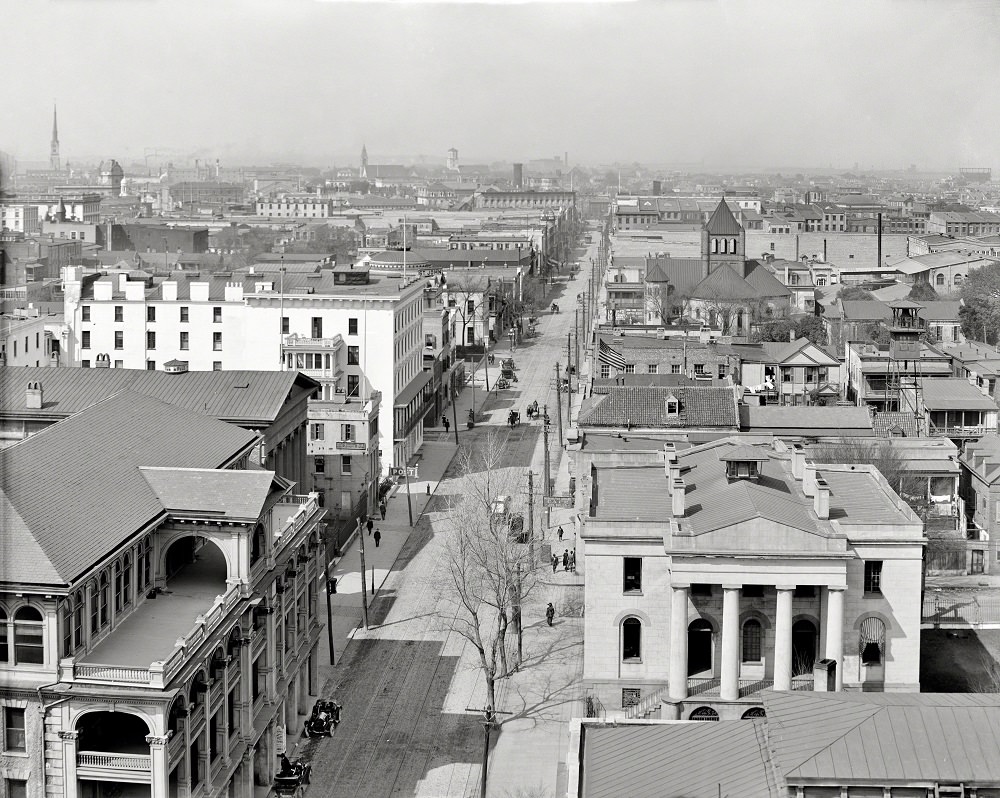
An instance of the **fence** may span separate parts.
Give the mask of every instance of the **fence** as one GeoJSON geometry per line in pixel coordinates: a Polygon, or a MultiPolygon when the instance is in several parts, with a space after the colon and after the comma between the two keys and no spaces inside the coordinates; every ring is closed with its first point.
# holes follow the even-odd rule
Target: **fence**
{"type": "Polygon", "coordinates": [[[925,594],[922,610],[922,619],[924,623],[948,626],[955,625],[972,627],[994,625],[1000,626],[1000,595],[979,595],[969,592],[951,594],[944,592],[938,593],[925,594]]]}

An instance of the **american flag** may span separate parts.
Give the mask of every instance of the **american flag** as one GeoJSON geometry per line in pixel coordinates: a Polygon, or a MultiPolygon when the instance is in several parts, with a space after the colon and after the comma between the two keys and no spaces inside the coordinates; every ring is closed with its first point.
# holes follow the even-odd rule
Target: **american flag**
{"type": "Polygon", "coordinates": [[[623,370],[626,364],[626,360],[622,354],[615,350],[602,339],[599,341],[598,361],[613,366],[619,370],[623,370]]]}

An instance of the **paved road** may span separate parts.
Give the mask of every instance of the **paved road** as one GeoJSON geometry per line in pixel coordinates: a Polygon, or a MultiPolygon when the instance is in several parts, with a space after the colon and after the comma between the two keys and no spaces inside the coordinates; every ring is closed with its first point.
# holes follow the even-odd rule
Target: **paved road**
{"type": "MultiPolygon", "coordinates": [[[[483,737],[480,717],[464,710],[485,704],[485,689],[474,650],[454,629],[455,606],[447,599],[447,567],[444,553],[446,526],[433,510],[441,503],[432,501],[425,516],[412,532],[372,608],[372,630],[358,632],[321,692],[335,696],[344,706],[344,721],[333,737],[304,743],[304,753],[313,760],[313,776],[308,795],[341,798],[392,796],[420,796],[450,798],[478,795],[483,737]]],[[[540,313],[539,335],[519,345],[513,355],[517,363],[519,380],[512,389],[491,393],[474,431],[462,435],[465,444],[482,440],[489,430],[506,429],[506,414],[512,406],[522,411],[522,424],[509,433],[504,465],[524,473],[530,465],[540,476],[543,460],[540,423],[524,421],[524,408],[533,400],[548,404],[554,426],[555,361],[565,364],[566,333],[572,326],[576,293],[584,290],[588,272],[585,268],[574,281],[559,280],[546,299],[561,304],[561,314],[540,313]]],[[[437,494],[455,492],[458,474],[446,473],[437,494]]],[[[552,440],[553,472],[558,462],[559,444],[552,440]]],[[[505,341],[496,351],[498,358],[509,354],[505,341]]],[[[503,781],[496,773],[490,779],[503,781]]]]}

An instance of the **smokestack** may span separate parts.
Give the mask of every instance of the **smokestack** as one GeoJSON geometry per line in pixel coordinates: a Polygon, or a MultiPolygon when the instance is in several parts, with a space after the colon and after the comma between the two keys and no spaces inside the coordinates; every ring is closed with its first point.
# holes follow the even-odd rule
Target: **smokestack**
{"type": "Polygon", "coordinates": [[[882,263],[882,213],[878,213],[877,220],[878,261],[877,266],[881,269],[882,263]]]}
{"type": "Polygon", "coordinates": [[[828,263],[827,250],[827,239],[824,238],[823,243],[823,257],[824,263],[828,263]]]}
{"type": "Polygon", "coordinates": [[[568,168],[568,151],[564,151],[564,166],[568,168]]]}
{"type": "Polygon", "coordinates": [[[661,181],[655,179],[652,183],[652,192],[653,196],[660,196],[661,194],[662,186],[661,181]]]}
{"type": "Polygon", "coordinates": [[[523,163],[513,163],[513,183],[515,188],[519,189],[523,188],[523,163]]]}

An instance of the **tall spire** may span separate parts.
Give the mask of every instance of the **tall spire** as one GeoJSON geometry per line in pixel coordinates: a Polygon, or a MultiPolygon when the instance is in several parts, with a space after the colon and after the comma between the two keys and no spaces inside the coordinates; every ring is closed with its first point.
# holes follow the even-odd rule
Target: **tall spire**
{"type": "Polygon", "coordinates": [[[56,172],[61,169],[59,150],[59,145],[57,121],[57,110],[54,103],[53,116],[53,124],[52,137],[50,147],[50,168],[56,172]]]}

